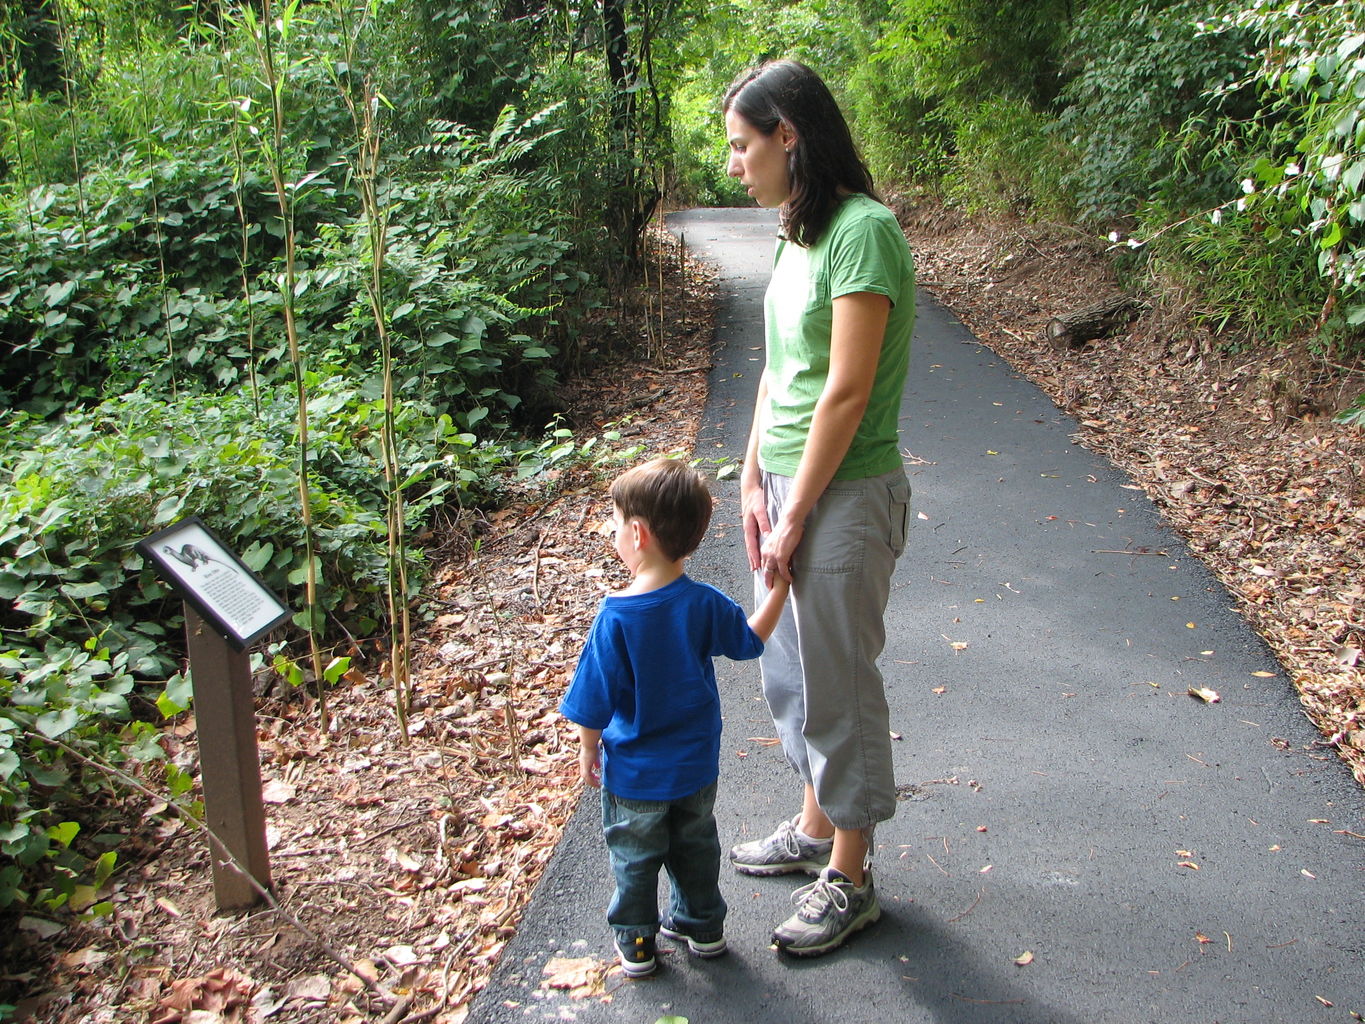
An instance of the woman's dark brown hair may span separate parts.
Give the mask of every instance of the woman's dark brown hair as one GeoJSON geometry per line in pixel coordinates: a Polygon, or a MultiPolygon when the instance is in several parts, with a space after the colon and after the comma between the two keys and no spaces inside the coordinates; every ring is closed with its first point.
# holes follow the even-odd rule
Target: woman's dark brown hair
{"type": "Polygon", "coordinates": [[[831,222],[843,197],[854,192],[877,198],[870,172],[859,155],[842,112],[822,79],[808,67],[796,61],[782,60],[759,65],[738,76],[724,95],[723,113],[733,110],[764,136],[772,135],[783,122],[793,131],[796,140],[787,160],[791,191],[783,210],[784,235],[803,246],[814,245],[831,222]]]}

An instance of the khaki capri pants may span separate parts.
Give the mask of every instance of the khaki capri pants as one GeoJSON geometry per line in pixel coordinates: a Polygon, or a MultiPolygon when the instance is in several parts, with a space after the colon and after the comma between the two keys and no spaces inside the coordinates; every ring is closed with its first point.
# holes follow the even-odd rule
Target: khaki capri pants
{"type": "MultiPolygon", "coordinates": [[[[793,562],[793,588],[781,618],[761,657],[763,691],[787,758],[806,784],[813,786],[819,806],[838,829],[867,829],[894,816],[896,802],[888,709],[882,675],[875,662],[885,646],[885,614],[893,569],[906,544],[911,489],[902,469],[881,476],[832,482],[811,511],[793,562]]],[[[778,520],[793,479],[764,472],[762,480],[769,521],[778,520]]],[[[755,597],[760,603],[767,592],[762,572],[755,572],[755,597]]]]}

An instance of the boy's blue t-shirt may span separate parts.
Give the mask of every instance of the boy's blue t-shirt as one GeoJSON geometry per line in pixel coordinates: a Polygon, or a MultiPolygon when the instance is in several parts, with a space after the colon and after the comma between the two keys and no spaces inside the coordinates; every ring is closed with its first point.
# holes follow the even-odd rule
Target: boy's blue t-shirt
{"type": "Polygon", "coordinates": [[[650,593],[604,597],[559,711],[572,722],[603,733],[603,785],[613,795],[626,799],[665,801],[689,796],[717,779],[721,728],[720,705],[712,659],[722,655],[735,660],[753,659],[762,653],[763,643],[748,625],[743,609],[718,589],[685,576],[650,593]]]}

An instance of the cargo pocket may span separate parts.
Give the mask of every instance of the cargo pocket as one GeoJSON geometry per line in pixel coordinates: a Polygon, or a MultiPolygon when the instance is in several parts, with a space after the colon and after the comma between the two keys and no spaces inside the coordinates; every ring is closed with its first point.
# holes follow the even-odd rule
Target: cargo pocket
{"type": "Polygon", "coordinates": [[[888,489],[890,536],[889,540],[891,549],[896,558],[900,557],[906,547],[909,524],[911,489],[908,481],[902,478],[891,482],[888,489]]]}

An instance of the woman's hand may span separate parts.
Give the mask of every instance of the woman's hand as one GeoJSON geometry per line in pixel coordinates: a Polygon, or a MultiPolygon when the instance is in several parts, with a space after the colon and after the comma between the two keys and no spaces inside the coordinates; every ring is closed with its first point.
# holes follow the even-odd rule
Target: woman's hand
{"type": "Polygon", "coordinates": [[[792,519],[784,512],[763,541],[760,552],[760,566],[765,572],[765,585],[771,587],[775,576],[789,583],[793,582],[792,569],[793,557],[803,538],[805,529],[804,519],[798,522],[792,519]]]}
{"type": "Polygon", "coordinates": [[[761,551],[765,537],[772,528],[768,518],[765,499],[759,475],[756,471],[751,476],[746,472],[741,480],[741,496],[745,543],[750,570],[758,570],[761,566],[761,551]]]}

